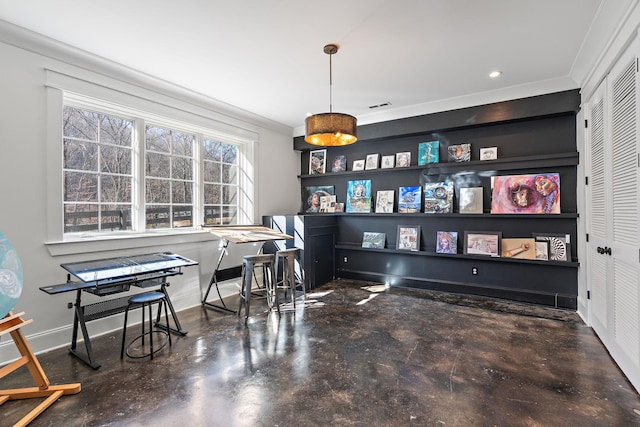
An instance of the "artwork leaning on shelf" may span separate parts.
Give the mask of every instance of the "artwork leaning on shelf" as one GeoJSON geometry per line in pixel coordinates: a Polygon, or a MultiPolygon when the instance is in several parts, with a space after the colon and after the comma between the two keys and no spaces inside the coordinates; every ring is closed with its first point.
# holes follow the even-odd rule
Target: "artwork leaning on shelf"
{"type": "Polygon", "coordinates": [[[353,181],[348,181],[347,186],[346,209],[346,213],[353,213],[357,212],[362,213],[367,213],[371,212],[371,180],[355,180],[353,181]]]}
{"type": "Polygon", "coordinates": [[[437,213],[435,214],[453,213],[454,186],[453,182],[437,182],[435,183],[425,183],[424,188],[424,197],[425,203],[424,212],[427,213],[437,213]]]}
{"type": "Polygon", "coordinates": [[[492,176],[492,187],[491,214],[560,214],[560,175],[555,173],[497,176],[492,176]]]}

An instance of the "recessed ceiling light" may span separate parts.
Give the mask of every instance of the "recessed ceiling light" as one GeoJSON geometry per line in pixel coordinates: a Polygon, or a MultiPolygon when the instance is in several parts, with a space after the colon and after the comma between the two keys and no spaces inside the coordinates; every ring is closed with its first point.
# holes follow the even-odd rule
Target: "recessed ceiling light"
{"type": "Polygon", "coordinates": [[[494,78],[495,78],[501,75],[502,73],[503,72],[497,70],[495,71],[491,71],[493,72],[489,73],[489,77],[494,78]]]}

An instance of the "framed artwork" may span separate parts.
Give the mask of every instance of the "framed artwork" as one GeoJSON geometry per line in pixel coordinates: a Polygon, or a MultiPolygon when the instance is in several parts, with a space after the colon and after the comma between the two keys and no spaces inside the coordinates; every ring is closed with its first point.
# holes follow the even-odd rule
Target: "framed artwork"
{"type": "Polygon", "coordinates": [[[425,142],[419,143],[418,148],[418,165],[425,165],[429,163],[439,163],[439,141],[431,141],[429,142],[425,142]]]}
{"type": "Polygon", "coordinates": [[[454,231],[437,231],[436,240],[436,253],[457,254],[457,245],[458,233],[454,231]]]}
{"type": "Polygon", "coordinates": [[[460,144],[458,145],[452,145],[447,148],[448,154],[448,158],[450,162],[465,162],[471,160],[471,144],[460,144]]]}
{"type": "Polygon", "coordinates": [[[309,175],[320,174],[324,174],[326,171],[326,156],[327,152],[326,148],[321,150],[315,150],[310,152],[309,167],[309,175]]]}
{"type": "Polygon", "coordinates": [[[401,213],[419,213],[421,210],[421,186],[410,186],[408,187],[399,187],[398,212],[401,213]]]}
{"type": "Polygon", "coordinates": [[[409,167],[411,163],[411,152],[398,152],[400,153],[396,153],[396,162],[395,160],[396,167],[409,167]]]}
{"type": "Polygon", "coordinates": [[[321,204],[321,198],[327,196],[331,196],[335,194],[334,186],[312,186],[308,187],[302,187],[302,212],[307,213],[316,213],[320,212],[321,204]]]}
{"type": "Polygon", "coordinates": [[[536,259],[535,242],[534,238],[503,238],[501,242],[501,249],[502,257],[510,258],[529,259],[536,259]]]}
{"type": "Polygon", "coordinates": [[[459,188],[459,214],[483,214],[483,187],[471,187],[469,188],[459,188]]]}
{"type": "Polygon", "coordinates": [[[498,176],[492,177],[492,191],[491,214],[560,214],[560,175],[556,173],[498,176]]]}
{"type": "Polygon", "coordinates": [[[548,260],[555,261],[571,261],[570,240],[570,235],[568,234],[564,235],[558,234],[534,233],[534,238],[536,242],[545,241],[548,245],[548,260]]]}
{"type": "Polygon", "coordinates": [[[380,154],[368,154],[366,157],[365,169],[367,170],[378,169],[379,159],[380,154]]]}
{"type": "Polygon", "coordinates": [[[330,196],[322,196],[320,199],[320,212],[323,213],[331,213],[335,212],[336,197],[337,196],[334,195],[330,196]]]}
{"type": "Polygon", "coordinates": [[[347,160],[345,155],[339,155],[335,156],[334,161],[332,167],[332,172],[339,172],[346,171],[347,160]]]}
{"type": "Polygon", "coordinates": [[[481,148],[480,151],[480,159],[481,161],[488,160],[495,160],[498,158],[497,147],[488,147],[486,148],[481,148]]]}
{"type": "Polygon", "coordinates": [[[342,203],[336,202],[335,207],[335,212],[344,212],[344,203],[342,203]]]}
{"type": "Polygon", "coordinates": [[[394,168],[395,166],[395,155],[384,155],[386,156],[382,156],[381,164],[381,168],[383,169],[394,168]]]}
{"type": "Polygon", "coordinates": [[[500,257],[501,249],[500,245],[502,236],[502,232],[487,232],[465,231],[464,234],[464,253],[468,254],[489,255],[487,256],[500,257]]]}
{"type": "Polygon", "coordinates": [[[347,186],[346,212],[371,212],[371,180],[357,180],[353,181],[348,181],[347,186]]]}
{"type": "Polygon", "coordinates": [[[403,250],[419,251],[420,245],[420,226],[410,225],[398,225],[397,238],[396,249],[403,250]]]}
{"type": "Polygon", "coordinates": [[[352,170],[355,171],[360,171],[364,170],[365,166],[365,160],[363,159],[359,159],[361,160],[355,160],[353,163],[352,170]]]}
{"type": "Polygon", "coordinates": [[[362,248],[385,248],[385,240],[386,234],[377,232],[364,232],[363,235],[362,248]]]}
{"type": "Polygon", "coordinates": [[[454,186],[453,182],[438,182],[434,183],[424,183],[424,201],[425,205],[424,210],[425,213],[437,213],[441,214],[446,213],[453,213],[454,186]]]}
{"type": "Polygon", "coordinates": [[[393,213],[394,205],[394,194],[395,194],[394,190],[378,190],[376,196],[376,200],[375,213],[393,213]]]}
{"type": "Polygon", "coordinates": [[[549,241],[535,241],[535,253],[536,255],[535,259],[538,260],[542,260],[546,261],[549,260],[549,241]]]}

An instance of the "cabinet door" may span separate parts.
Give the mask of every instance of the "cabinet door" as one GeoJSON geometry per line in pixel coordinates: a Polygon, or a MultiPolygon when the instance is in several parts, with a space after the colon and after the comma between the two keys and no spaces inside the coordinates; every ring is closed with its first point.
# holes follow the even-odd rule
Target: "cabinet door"
{"type": "Polygon", "coordinates": [[[335,244],[335,238],[333,233],[331,234],[319,234],[312,237],[314,238],[307,242],[307,253],[310,257],[308,267],[311,271],[309,282],[312,289],[328,282],[334,279],[335,271],[335,254],[334,250],[335,244]]]}
{"type": "Polygon", "coordinates": [[[638,222],[639,216],[638,169],[640,162],[638,151],[638,100],[637,43],[634,43],[613,68],[605,81],[606,89],[599,90],[589,101],[590,132],[589,157],[590,176],[589,197],[589,250],[588,277],[591,294],[590,318],[595,331],[599,335],[613,357],[637,389],[640,387],[640,238],[638,222]]]}

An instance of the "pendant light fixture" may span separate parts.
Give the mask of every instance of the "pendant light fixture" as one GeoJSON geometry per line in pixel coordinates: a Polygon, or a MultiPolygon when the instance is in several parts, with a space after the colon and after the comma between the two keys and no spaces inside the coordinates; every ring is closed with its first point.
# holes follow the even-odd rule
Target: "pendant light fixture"
{"type": "Polygon", "coordinates": [[[321,113],[308,116],[305,121],[305,141],[310,144],[321,146],[341,146],[351,144],[357,141],[356,126],[357,128],[357,119],[353,116],[346,114],[332,112],[332,65],[331,56],[338,52],[338,46],[333,44],[329,44],[324,47],[323,51],[329,55],[330,75],[330,106],[329,113],[321,113]]]}

